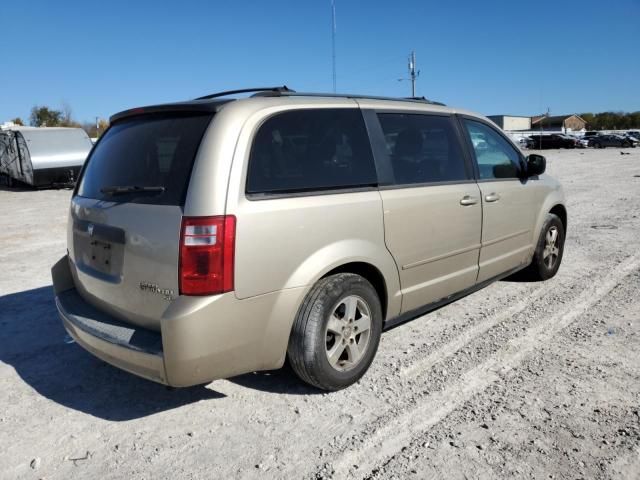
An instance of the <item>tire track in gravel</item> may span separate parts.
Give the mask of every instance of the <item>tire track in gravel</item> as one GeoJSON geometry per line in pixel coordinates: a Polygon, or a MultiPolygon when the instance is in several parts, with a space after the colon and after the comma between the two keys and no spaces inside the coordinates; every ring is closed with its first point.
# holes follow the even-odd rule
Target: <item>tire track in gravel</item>
{"type": "MultiPolygon", "coordinates": [[[[487,388],[471,398],[440,422],[416,436],[396,454],[373,470],[370,479],[415,477],[416,471],[429,476],[422,468],[433,465],[424,455],[426,445],[433,443],[431,454],[438,456],[436,444],[443,438],[456,440],[456,448],[465,447],[465,443],[450,433],[464,431],[471,423],[477,428],[481,421],[487,429],[490,444],[500,444],[498,458],[510,465],[506,469],[489,454],[476,468],[490,468],[487,478],[502,477],[507,478],[516,475],[538,478],[551,471],[562,479],[573,468],[579,478],[609,478],[615,469],[603,470],[605,464],[600,463],[616,450],[631,449],[640,439],[632,434],[622,436],[622,443],[604,441],[601,448],[599,441],[612,439],[610,435],[637,423],[636,404],[628,410],[626,420],[620,410],[616,416],[609,413],[620,406],[620,395],[613,392],[611,409],[604,410],[607,419],[593,427],[591,440],[597,443],[589,455],[600,460],[590,462],[591,469],[583,467],[577,455],[565,457],[554,467],[549,455],[544,454],[532,471],[517,470],[529,463],[522,451],[514,445],[525,441],[521,438],[513,437],[513,445],[505,437],[505,423],[499,424],[493,414],[502,417],[510,413],[527,425],[522,431],[529,431],[529,447],[539,451],[545,442],[544,435],[554,439],[545,445],[551,450],[562,448],[553,444],[565,431],[584,445],[572,445],[571,452],[577,454],[575,447],[589,453],[589,428],[579,422],[585,411],[575,410],[577,420],[574,424],[567,418],[570,414],[568,410],[556,417],[556,430],[547,431],[537,423],[531,411],[521,411],[530,402],[524,401],[514,409],[513,400],[522,400],[521,391],[535,398],[530,404],[542,406],[542,412],[549,416],[543,404],[550,398],[541,401],[538,395],[544,397],[544,393],[536,390],[532,383],[540,388],[550,387],[544,379],[549,375],[561,384],[563,375],[552,365],[559,361],[574,368],[569,374],[580,376],[591,370],[584,354],[576,355],[576,349],[571,349],[573,355],[567,355],[567,341],[580,343],[579,348],[583,348],[603,333],[599,327],[608,316],[623,318],[631,305],[640,306],[635,294],[640,286],[640,270],[634,270],[581,315],[580,319],[557,332],[544,347],[526,356],[522,362],[487,388]],[[498,434],[498,439],[491,440],[493,434],[498,434]]],[[[611,365],[624,369],[616,359],[617,353],[611,352],[611,357],[600,357],[601,363],[594,370],[611,365]]],[[[557,396],[562,386],[556,384],[550,396],[557,396]]],[[[601,401],[607,405],[609,399],[602,401],[596,396],[594,407],[601,401]]],[[[595,350],[606,348],[596,343],[591,343],[595,350]]],[[[565,409],[567,399],[565,395],[561,404],[565,409]]],[[[583,396],[580,400],[580,407],[587,401],[583,396]]],[[[571,392],[575,386],[572,379],[572,387],[564,391],[571,392]]],[[[612,391],[616,392],[616,385],[612,384],[612,391]]],[[[485,446],[480,442],[475,446],[485,446]]],[[[636,306],[635,312],[640,313],[636,306]]]]}
{"type": "MultiPolygon", "coordinates": [[[[564,305],[560,311],[526,330],[524,334],[512,339],[505,346],[482,363],[468,371],[445,388],[426,396],[418,405],[405,410],[398,415],[387,418],[383,424],[362,441],[355,450],[337,449],[339,458],[332,463],[329,468],[324,468],[310,476],[321,477],[324,470],[335,478],[354,477],[365,477],[378,465],[383,464],[397,453],[417,435],[440,421],[471,398],[499,379],[501,375],[518,365],[528,354],[551,339],[556,333],[570,324],[612,290],[621,280],[640,267],[640,255],[628,258],[613,268],[607,276],[597,283],[592,283],[574,300],[564,305]]],[[[436,353],[442,359],[442,348],[436,353]]],[[[483,332],[488,329],[478,327],[478,331],[483,332]]],[[[447,344],[446,351],[454,351],[447,344]]],[[[514,305],[513,310],[521,305],[514,305]]],[[[465,333],[465,338],[472,338],[465,333]]]]}
{"type": "Polygon", "coordinates": [[[483,322],[473,325],[441,348],[433,352],[426,357],[417,360],[413,362],[408,366],[400,371],[400,375],[406,378],[411,378],[416,376],[420,373],[430,369],[444,358],[452,355],[476,338],[480,336],[495,326],[527,309],[531,304],[545,295],[552,286],[544,285],[536,289],[528,296],[505,310],[483,322]]]}

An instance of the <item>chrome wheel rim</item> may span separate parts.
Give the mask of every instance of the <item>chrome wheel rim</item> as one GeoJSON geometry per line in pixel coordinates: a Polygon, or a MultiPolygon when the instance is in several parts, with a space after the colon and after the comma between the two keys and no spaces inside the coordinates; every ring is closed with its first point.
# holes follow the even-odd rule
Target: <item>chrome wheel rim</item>
{"type": "Polygon", "coordinates": [[[347,371],[357,366],[365,355],[371,336],[371,312],[367,303],[360,296],[350,295],[340,300],[331,311],[325,331],[325,350],[328,362],[335,369],[339,371],[347,371]]]}
{"type": "Polygon", "coordinates": [[[547,232],[545,236],[545,246],[543,252],[543,261],[545,265],[548,269],[552,269],[558,259],[559,253],[558,241],[559,233],[557,226],[552,226],[547,232]]]}

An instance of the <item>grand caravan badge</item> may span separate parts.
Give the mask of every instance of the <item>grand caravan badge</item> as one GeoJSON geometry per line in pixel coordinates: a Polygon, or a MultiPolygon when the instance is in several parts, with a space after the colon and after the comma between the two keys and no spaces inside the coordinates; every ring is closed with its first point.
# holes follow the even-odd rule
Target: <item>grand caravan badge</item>
{"type": "Polygon", "coordinates": [[[166,289],[162,288],[155,284],[148,282],[142,281],[139,285],[140,290],[144,292],[148,292],[160,295],[166,300],[169,301],[173,300],[174,296],[174,291],[170,289],[166,289]]]}

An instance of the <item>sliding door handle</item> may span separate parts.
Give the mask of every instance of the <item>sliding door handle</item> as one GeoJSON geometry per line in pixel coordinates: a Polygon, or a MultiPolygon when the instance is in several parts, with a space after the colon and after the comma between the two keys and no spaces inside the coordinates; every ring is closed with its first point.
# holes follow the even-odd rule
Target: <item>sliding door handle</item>
{"type": "Polygon", "coordinates": [[[499,200],[500,199],[500,195],[494,192],[491,193],[485,196],[485,201],[488,202],[495,202],[499,200]]]}
{"type": "Polygon", "coordinates": [[[460,201],[460,205],[467,206],[474,205],[478,203],[478,201],[477,197],[474,197],[469,195],[465,195],[460,201]]]}

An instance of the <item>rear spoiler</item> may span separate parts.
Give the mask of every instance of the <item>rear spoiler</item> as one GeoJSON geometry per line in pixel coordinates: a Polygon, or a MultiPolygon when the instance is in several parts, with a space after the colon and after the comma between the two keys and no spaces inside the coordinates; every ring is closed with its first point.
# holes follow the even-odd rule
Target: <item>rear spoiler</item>
{"type": "Polygon", "coordinates": [[[220,108],[224,104],[234,100],[233,98],[227,99],[211,100],[232,95],[246,93],[267,93],[274,95],[289,93],[295,93],[295,91],[290,89],[285,85],[281,86],[254,88],[249,88],[219,92],[199,97],[194,100],[182,102],[157,105],[130,109],[117,113],[110,117],[110,124],[126,118],[143,115],[167,113],[216,113],[220,108]]]}
{"type": "Polygon", "coordinates": [[[133,108],[119,112],[111,116],[109,120],[111,124],[120,121],[124,119],[138,116],[168,113],[215,113],[225,104],[233,100],[229,99],[227,100],[209,101],[192,101],[155,105],[133,108]]]}

